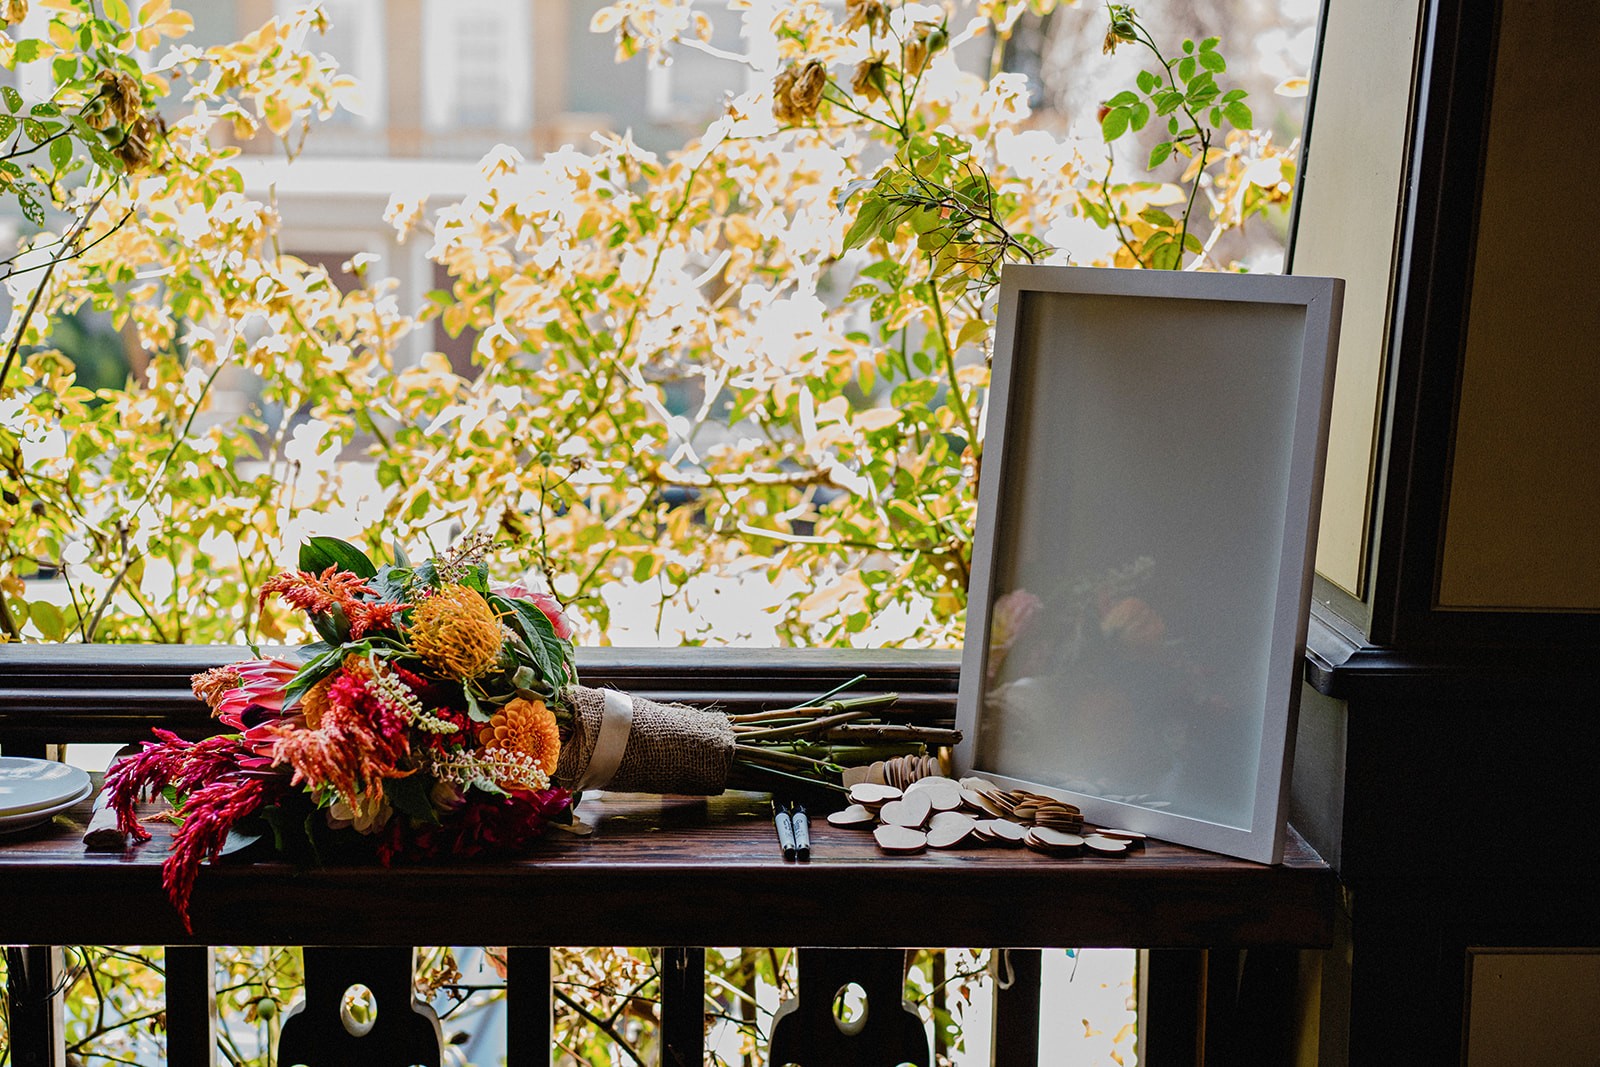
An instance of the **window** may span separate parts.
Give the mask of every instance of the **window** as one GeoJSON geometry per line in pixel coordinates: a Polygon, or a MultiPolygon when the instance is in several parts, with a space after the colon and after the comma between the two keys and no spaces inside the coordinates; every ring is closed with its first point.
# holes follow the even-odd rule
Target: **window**
{"type": "Polygon", "coordinates": [[[524,0],[425,0],[422,48],[423,114],[425,125],[429,131],[445,131],[463,127],[521,131],[529,126],[532,114],[533,44],[529,23],[529,4],[524,0]]]}

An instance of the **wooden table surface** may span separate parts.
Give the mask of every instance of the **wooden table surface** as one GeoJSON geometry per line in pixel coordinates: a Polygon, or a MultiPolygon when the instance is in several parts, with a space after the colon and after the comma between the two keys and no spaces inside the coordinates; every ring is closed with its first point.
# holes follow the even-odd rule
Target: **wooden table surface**
{"type": "Polygon", "coordinates": [[[122,852],[87,852],[79,839],[90,812],[87,802],[33,830],[0,836],[0,944],[408,944],[1089,947],[1326,946],[1331,940],[1336,885],[1333,873],[1291,828],[1283,865],[1265,866],[1155,841],[1123,857],[1048,857],[1022,849],[986,848],[892,857],[879,853],[869,832],[835,829],[814,815],[810,863],[782,860],[765,794],[730,793],[713,799],[612,794],[586,799],[578,813],[598,830],[586,839],[555,830],[523,859],[428,867],[333,866],[305,871],[281,862],[224,862],[201,871],[193,896],[194,934],[185,933],[159,883],[171,827],[153,822],[154,841],[122,852]]]}

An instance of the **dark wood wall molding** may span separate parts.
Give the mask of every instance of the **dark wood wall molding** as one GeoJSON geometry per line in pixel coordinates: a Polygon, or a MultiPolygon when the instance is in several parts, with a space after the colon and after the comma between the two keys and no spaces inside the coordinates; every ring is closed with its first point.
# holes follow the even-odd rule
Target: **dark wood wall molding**
{"type": "MultiPolygon", "coordinates": [[[[243,646],[71,644],[62,645],[0,644],[0,736],[19,744],[120,743],[147,738],[154,726],[173,729],[185,736],[200,737],[223,729],[189,690],[191,674],[252,656],[243,646]]],[[[800,703],[862,674],[867,677],[851,691],[858,694],[899,692],[898,715],[917,720],[952,720],[959,674],[960,651],[692,648],[636,649],[604,647],[578,649],[578,671],[583,684],[620,689],[663,701],[676,701],[737,712],[800,703]]],[[[265,650],[269,654],[290,656],[292,649],[265,650]]]]}

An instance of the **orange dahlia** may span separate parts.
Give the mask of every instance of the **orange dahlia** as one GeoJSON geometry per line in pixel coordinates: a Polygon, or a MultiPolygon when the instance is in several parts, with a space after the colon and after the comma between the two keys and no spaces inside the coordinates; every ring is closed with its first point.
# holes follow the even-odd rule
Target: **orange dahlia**
{"type": "Polygon", "coordinates": [[[532,759],[545,774],[552,774],[556,768],[560,752],[560,738],[556,718],[543,701],[515,698],[497,711],[488,723],[480,728],[478,734],[479,743],[487,749],[505,749],[523,753],[532,759]]]}
{"type": "Polygon", "coordinates": [[[447,585],[419,601],[412,612],[411,635],[413,647],[432,670],[448,678],[472,678],[487,673],[496,663],[502,644],[501,623],[482,596],[472,589],[458,585],[447,585]]]}

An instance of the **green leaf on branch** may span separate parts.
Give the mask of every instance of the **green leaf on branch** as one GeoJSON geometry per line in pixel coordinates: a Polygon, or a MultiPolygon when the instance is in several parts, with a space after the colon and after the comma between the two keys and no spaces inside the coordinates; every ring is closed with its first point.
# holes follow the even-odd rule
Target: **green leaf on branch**
{"type": "Polygon", "coordinates": [[[377,573],[377,569],[370,559],[357,547],[337,538],[318,536],[311,538],[301,546],[298,559],[299,570],[320,574],[330,566],[353,573],[362,579],[373,578],[377,573]]]}
{"type": "Polygon", "coordinates": [[[23,99],[19,91],[13,86],[0,86],[0,96],[3,100],[8,110],[14,113],[20,110],[23,106],[23,99]]]}
{"type": "Polygon", "coordinates": [[[1222,110],[1227,122],[1238,130],[1250,130],[1253,126],[1253,115],[1251,109],[1241,101],[1234,101],[1225,105],[1222,110]]]}
{"type": "Polygon", "coordinates": [[[1102,130],[1105,142],[1111,143],[1121,137],[1128,129],[1131,116],[1129,110],[1124,108],[1112,108],[1102,121],[1102,130]]]}
{"type": "Polygon", "coordinates": [[[849,250],[866,242],[881,225],[888,207],[887,201],[877,197],[866,200],[862,205],[855,220],[847,231],[844,240],[844,249],[849,250]]]}
{"type": "Polygon", "coordinates": [[[1166,141],[1159,143],[1152,149],[1146,169],[1154,169],[1167,160],[1173,151],[1173,143],[1166,141]]]}
{"type": "Polygon", "coordinates": [[[1139,218],[1155,227],[1162,228],[1171,228],[1176,226],[1176,222],[1170,214],[1155,207],[1148,207],[1139,212],[1139,218]]]}

